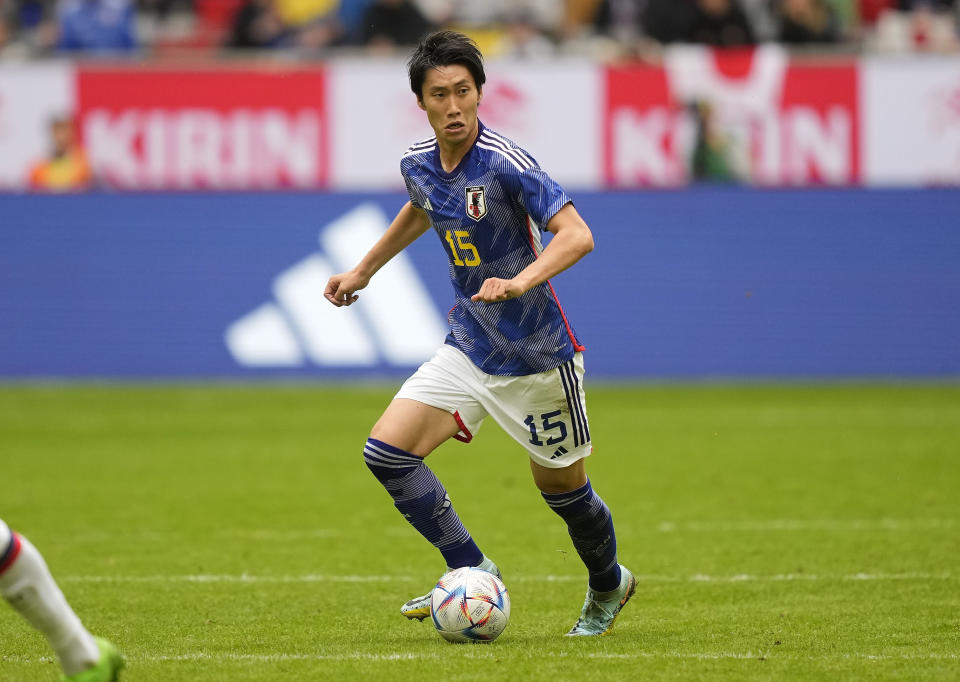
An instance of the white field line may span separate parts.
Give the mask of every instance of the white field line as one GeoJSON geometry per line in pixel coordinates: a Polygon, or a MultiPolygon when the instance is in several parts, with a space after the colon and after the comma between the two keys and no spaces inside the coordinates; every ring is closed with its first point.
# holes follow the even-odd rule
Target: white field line
{"type": "Polygon", "coordinates": [[[708,533],[729,532],[779,532],[802,531],[842,531],[846,532],[881,531],[947,530],[960,527],[956,519],[923,519],[907,520],[887,519],[865,520],[802,520],[774,519],[776,520],[736,521],[701,521],[675,522],[665,521],[658,524],[656,530],[662,533],[685,532],[704,532],[708,533]]]}
{"type": "Polygon", "coordinates": [[[244,574],[235,575],[223,574],[201,574],[199,575],[183,575],[113,576],[105,575],[69,576],[57,577],[58,581],[68,582],[113,583],[372,583],[396,581],[415,581],[413,576],[374,575],[327,575],[319,574],[264,576],[244,574]]]}
{"type": "MultiPolygon", "coordinates": [[[[827,655],[808,655],[766,651],[762,652],[695,652],[641,651],[626,653],[577,653],[552,651],[544,655],[550,658],[587,658],[603,660],[750,660],[819,661],[828,662],[842,660],[887,661],[951,661],[960,660],[960,653],[898,654],[839,653],[827,655]]],[[[180,654],[159,654],[125,655],[128,663],[166,663],[207,661],[214,662],[273,663],[304,661],[325,662],[352,661],[390,662],[399,661],[450,660],[450,654],[447,650],[434,653],[397,653],[377,654],[366,652],[351,652],[339,654],[306,653],[302,654],[246,654],[227,652],[211,653],[199,652],[180,654]]],[[[456,653],[458,657],[476,659],[509,658],[509,653],[499,648],[492,650],[458,647],[456,653]]],[[[0,661],[19,663],[54,663],[54,659],[47,657],[2,656],[0,661]]]]}
{"type": "MultiPolygon", "coordinates": [[[[827,661],[839,659],[888,660],[960,660],[960,654],[873,655],[861,654],[844,654],[817,656],[787,655],[772,655],[768,652],[748,652],[740,653],[726,652],[710,653],[688,652],[633,652],[624,654],[610,653],[585,653],[586,658],[620,660],[643,659],[686,659],[709,660],[734,659],[739,660],[756,660],[761,658],[795,660],[822,660],[827,661]]],[[[215,654],[196,653],[167,656],[145,656],[137,660],[149,662],[212,660],[223,660],[261,662],[273,662],[309,660],[321,661],[356,660],[387,661],[437,659],[450,660],[447,652],[413,654],[409,653],[387,654],[373,654],[362,652],[343,654],[233,654],[229,653],[215,654]]],[[[464,657],[482,659],[502,658],[503,654],[498,651],[466,651],[464,657]]],[[[566,652],[550,652],[546,657],[553,658],[580,657],[584,654],[574,654],[566,652]]]]}
{"type": "MultiPolygon", "coordinates": [[[[57,579],[63,582],[103,583],[227,583],[250,584],[305,583],[369,583],[392,582],[424,582],[423,576],[395,575],[328,575],[324,574],[282,575],[277,576],[242,574],[237,575],[221,574],[201,574],[197,575],[149,575],[145,576],[111,575],[62,576],[57,579]]],[[[960,576],[946,572],[936,573],[909,572],[905,573],[859,573],[839,575],[791,574],[760,575],[742,574],[715,576],[700,574],[685,576],[635,574],[640,583],[732,583],[846,581],[862,582],[877,581],[904,581],[955,580],[960,576]]],[[[546,582],[584,582],[585,578],[581,575],[547,575],[543,576],[517,575],[509,577],[511,582],[531,583],[546,582]]]]}
{"type": "MultiPolygon", "coordinates": [[[[662,521],[632,526],[633,531],[651,533],[782,533],[819,531],[843,533],[916,532],[960,529],[960,520],[954,519],[776,519],[737,521],[662,521]]],[[[315,543],[353,537],[351,532],[342,528],[219,528],[203,534],[209,539],[239,542],[315,543]]],[[[190,534],[182,531],[141,528],[125,532],[100,528],[60,537],[48,537],[46,543],[62,545],[86,545],[101,542],[167,543],[173,538],[193,538],[190,534]]],[[[391,525],[378,530],[385,537],[408,537],[412,529],[403,525],[391,525]]]]}
{"type": "MultiPolygon", "coordinates": [[[[949,530],[960,528],[960,520],[945,518],[922,519],[884,519],[862,520],[812,519],[808,520],[784,519],[730,521],[663,521],[648,525],[633,526],[634,531],[663,533],[784,532],[823,531],[854,532],[949,530]]],[[[248,540],[262,542],[308,542],[349,537],[351,533],[341,528],[260,529],[252,528],[220,528],[209,533],[206,537],[227,540],[248,540]]],[[[184,534],[173,531],[139,529],[128,533],[97,529],[57,539],[57,543],[78,544],[113,541],[133,538],[142,542],[162,542],[184,534]]],[[[386,536],[408,535],[411,529],[401,525],[381,528],[381,532],[386,536]]]]}

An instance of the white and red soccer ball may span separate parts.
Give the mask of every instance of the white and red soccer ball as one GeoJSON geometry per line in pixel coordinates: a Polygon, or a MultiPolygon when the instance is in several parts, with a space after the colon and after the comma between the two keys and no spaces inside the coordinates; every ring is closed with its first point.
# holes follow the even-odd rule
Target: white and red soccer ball
{"type": "Polygon", "coordinates": [[[440,578],[431,595],[431,617],[434,625],[442,637],[453,642],[493,641],[506,629],[510,614],[510,597],[502,581],[492,574],[476,567],[462,567],[449,572],[440,578]]]}

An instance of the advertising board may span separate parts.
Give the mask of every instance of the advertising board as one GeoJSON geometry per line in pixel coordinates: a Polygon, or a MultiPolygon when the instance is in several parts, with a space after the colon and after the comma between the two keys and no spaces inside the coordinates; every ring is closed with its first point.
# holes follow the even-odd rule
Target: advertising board
{"type": "Polygon", "coordinates": [[[328,174],[328,153],[324,74],[323,70],[174,69],[106,69],[87,67],[77,71],[77,120],[90,161],[101,184],[118,189],[260,189],[316,187],[325,184],[328,174]]]}
{"type": "MultiPolygon", "coordinates": [[[[443,342],[452,297],[446,253],[436,234],[426,233],[379,273],[354,306],[335,309],[322,296],[328,275],[353,267],[406,199],[403,193],[367,194],[297,193],[170,193],[0,196],[0,377],[201,377],[390,377],[406,375],[443,342]]],[[[593,230],[597,248],[580,262],[551,280],[566,314],[584,345],[588,376],[609,379],[960,376],[960,268],[960,207],[956,190],[757,190],[701,188],[682,192],[576,192],[577,208],[593,230]]]]}

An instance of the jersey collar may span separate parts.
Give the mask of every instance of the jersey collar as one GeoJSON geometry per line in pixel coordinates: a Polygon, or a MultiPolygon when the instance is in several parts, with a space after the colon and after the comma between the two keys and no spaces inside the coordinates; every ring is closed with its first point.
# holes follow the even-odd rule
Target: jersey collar
{"type": "Polygon", "coordinates": [[[439,143],[435,146],[433,156],[436,172],[444,180],[451,180],[461,173],[473,152],[479,139],[485,128],[481,121],[477,119],[478,126],[477,135],[471,145],[467,150],[456,167],[449,173],[444,170],[442,164],[440,157],[439,143]]]}

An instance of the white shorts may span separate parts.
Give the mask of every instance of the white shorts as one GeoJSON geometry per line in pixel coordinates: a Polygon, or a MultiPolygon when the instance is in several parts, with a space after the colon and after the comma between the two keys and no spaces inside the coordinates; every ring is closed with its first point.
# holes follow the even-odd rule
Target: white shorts
{"type": "Polygon", "coordinates": [[[563,468],[589,455],[592,449],[585,406],[584,371],[581,353],[576,353],[573,359],[553,370],[525,376],[500,376],[484,373],[460,350],[445,344],[404,383],[395,397],[413,400],[451,412],[462,430],[455,438],[464,442],[470,442],[488,414],[513,438],[526,448],[532,459],[542,466],[553,468],[563,468]]]}

